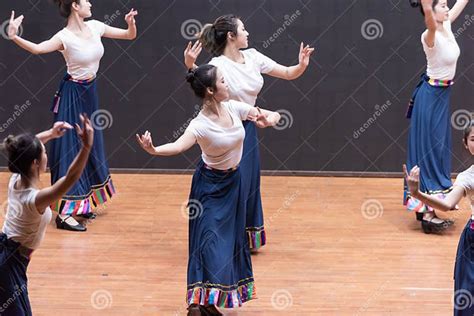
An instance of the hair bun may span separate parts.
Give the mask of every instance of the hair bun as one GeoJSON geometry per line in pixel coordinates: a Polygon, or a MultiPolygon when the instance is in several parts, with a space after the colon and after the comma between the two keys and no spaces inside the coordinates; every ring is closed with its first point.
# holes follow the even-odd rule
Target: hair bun
{"type": "Polygon", "coordinates": [[[195,77],[195,69],[189,69],[187,74],[186,76],[186,80],[188,83],[192,83],[194,81],[195,77]]]}
{"type": "Polygon", "coordinates": [[[411,7],[416,8],[416,7],[420,7],[421,5],[421,4],[420,0],[409,0],[411,7]]]}
{"type": "Polygon", "coordinates": [[[15,140],[15,136],[13,135],[9,135],[4,139],[2,147],[8,152],[11,152],[16,150],[17,145],[15,140]]]}

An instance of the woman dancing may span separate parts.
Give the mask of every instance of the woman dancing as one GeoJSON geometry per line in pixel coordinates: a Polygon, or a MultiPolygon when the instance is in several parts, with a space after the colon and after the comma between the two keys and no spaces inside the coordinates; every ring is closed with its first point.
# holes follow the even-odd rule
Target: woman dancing
{"type": "Polygon", "coordinates": [[[63,177],[59,178],[52,186],[39,190],[40,176],[46,171],[47,159],[46,151],[43,144],[51,140],[63,137],[72,126],[64,122],[56,122],[53,128],[37,135],[25,134],[7,137],[3,143],[3,149],[7,152],[9,170],[13,173],[8,186],[8,200],[6,216],[0,238],[0,315],[32,315],[28,294],[26,273],[32,252],[39,247],[44,237],[46,229],[52,217],[52,213],[49,205],[66,193],[79,179],[85,167],[93,146],[94,131],[88,118],[85,114],[79,116],[83,126],[82,130],[76,123],[77,137],[82,144],[74,160],[63,177]]]}
{"type": "MultiPolygon", "coordinates": [[[[196,67],[195,62],[203,47],[214,56],[209,63],[218,67],[222,72],[229,86],[230,99],[240,101],[255,106],[257,97],[263,87],[264,81],[262,74],[266,74],[280,79],[293,80],[299,78],[305,71],[309,64],[310,57],[314,49],[301,43],[298,57],[299,61],[298,65],[287,67],[281,65],[254,49],[248,49],[248,40],[249,34],[240,18],[234,15],[225,15],[216,19],[214,23],[205,25],[202,30],[198,41],[193,44],[189,43],[184,53],[186,68],[191,69],[196,67]]],[[[260,158],[256,125],[246,120],[244,126],[246,132],[242,160],[240,165],[242,174],[242,188],[244,192],[246,204],[246,228],[250,248],[255,251],[266,244],[266,237],[260,189],[260,158]]]]}
{"type": "MultiPolygon", "coordinates": [[[[467,223],[461,235],[457,251],[454,276],[455,284],[454,291],[454,315],[474,315],[474,306],[472,303],[472,296],[474,293],[474,249],[472,246],[474,243],[474,163],[470,168],[459,174],[454,184],[453,189],[444,199],[439,199],[433,196],[420,191],[420,178],[422,177],[421,170],[418,166],[413,167],[408,175],[407,166],[404,166],[405,178],[412,196],[418,199],[425,204],[437,210],[445,211],[455,210],[457,205],[463,197],[467,197],[470,202],[472,211],[471,219],[467,223]],[[471,297],[463,302],[462,297],[466,298],[471,297]]],[[[474,120],[467,127],[464,132],[464,145],[474,157],[474,120]]]]}
{"type": "Polygon", "coordinates": [[[189,254],[187,284],[188,315],[222,315],[215,306],[229,308],[240,306],[245,302],[255,298],[255,289],[249,248],[246,244],[245,221],[245,196],[242,189],[241,168],[238,164],[241,162],[245,132],[242,122],[247,120],[261,128],[276,125],[281,117],[278,113],[260,109],[238,101],[226,101],[229,97],[229,89],[220,70],[216,66],[206,64],[190,71],[187,78],[194,92],[202,101],[201,111],[190,123],[183,135],[176,142],[153,147],[151,134],[147,131],[141,136],[137,135],[137,139],[144,150],[153,155],[167,156],[176,155],[187,150],[197,143],[202,151],[202,160],[194,173],[189,200],[190,212],[194,215],[189,217],[189,254]]]}
{"type": "MultiPolygon", "coordinates": [[[[427,29],[420,37],[427,60],[427,69],[413,95],[407,115],[411,120],[408,144],[408,155],[407,164],[409,169],[418,164],[421,170],[420,188],[422,192],[441,198],[452,189],[451,174],[451,140],[450,107],[451,86],[455,77],[457,61],[461,52],[451,29],[451,23],[455,21],[467,4],[469,0],[458,0],[450,11],[446,0],[422,0],[421,3],[427,29]]],[[[440,231],[450,223],[437,217],[433,208],[411,196],[405,184],[404,197],[404,202],[408,209],[416,212],[417,219],[421,221],[423,232],[428,233],[435,231],[440,231]]]]}
{"type": "MultiPolygon", "coordinates": [[[[133,9],[124,17],[129,27],[125,30],[109,26],[101,22],[94,20],[84,21],[91,16],[91,3],[87,0],[54,0],[59,8],[61,16],[67,19],[67,25],[50,39],[39,44],[33,43],[18,36],[17,32],[23,20],[23,16],[16,17],[13,10],[8,33],[11,40],[22,48],[34,54],[44,54],[60,50],[64,57],[67,65],[67,74],[61,82],[53,102],[54,121],[67,121],[73,124],[79,121],[79,113],[86,112],[90,117],[98,110],[99,104],[96,75],[99,68],[100,61],[104,53],[101,37],[132,40],[136,37],[137,31],[135,23],[135,16],[139,13],[133,9]]],[[[52,205],[52,209],[58,213],[56,220],[57,228],[75,231],[85,231],[86,227],[76,221],[71,215],[77,215],[88,218],[94,218],[93,210],[111,198],[115,192],[104,151],[104,144],[102,131],[98,130],[95,135],[94,146],[86,169],[80,180],[61,198],[52,205]]],[[[71,132],[51,143],[50,154],[51,180],[53,184],[65,174],[80,147],[80,142],[71,132]]]]}

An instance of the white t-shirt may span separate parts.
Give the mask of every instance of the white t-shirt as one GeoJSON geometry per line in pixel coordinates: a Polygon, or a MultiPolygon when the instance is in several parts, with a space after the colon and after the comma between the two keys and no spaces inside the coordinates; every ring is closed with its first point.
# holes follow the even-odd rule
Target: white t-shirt
{"type": "Polygon", "coordinates": [[[425,41],[425,37],[429,31],[427,29],[421,36],[421,40],[427,59],[427,74],[431,79],[446,80],[451,80],[455,77],[457,61],[460,55],[460,49],[457,43],[451,28],[451,22],[447,20],[444,24],[445,33],[444,31],[443,33],[436,31],[434,46],[430,48],[425,41]]]}
{"type": "Polygon", "coordinates": [[[61,52],[65,59],[67,66],[67,71],[74,80],[83,80],[90,79],[95,77],[99,68],[100,61],[104,53],[104,49],[101,38],[105,31],[105,24],[95,20],[91,20],[84,23],[91,29],[92,37],[88,39],[83,39],[78,37],[72,32],[65,28],[58,32],[54,37],[59,38],[65,48],[61,52]]]}
{"type": "Polygon", "coordinates": [[[458,175],[454,184],[454,186],[460,186],[463,188],[465,192],[465,196],[470,200],[472,212],[472,217],[474,217],[474,165],[471,166],[471,167],[458,175]]]}
{"type": "Polygon", "coordinates": [[[220,126],[200,112],[190,123],[186,130],[195,134],[198,144],[202,151],[202,158],[205,164],[215,169],[222,170],[226,170],[237,166],[240,162],[242,155],[243,147],[243,143],[245,136],[245,130],[243,126],[242,121],[247,119],[250,110],[253,106],[237,101],[232,100],[221,103],[227,109],[232,119],[233,123],[232,127],[226,128],[220,126]]]}
{"type": "Polygon", "coordinates": [[[230,99],[240,101],[254,106],[256,102],[257,97],[263,86],[264,82],[263,76],[260,74],[265,74],[271,72],[277,63],[259,52],[255,49],[249,49],[241,51],[244,57],[245,63],[243,64],[235,62],[223,55],[212,58],[209,63],[219,68],[223,75],[229,87],[230,99]]]}
{"type": "Polygon", "coordinates": [[[15,188],[15,184],[22,177],[18,174],[13,174],[8,185],[8,201],[7,212],[2,231],[10,238],[26,247],[34,250],[38,248],[44,237],[48,223],[51,222],[52,212],[48,206],[42,216],[38,211],[35,205],[36,194],[40,191],[32,188],[20,190],[15,188]]]}

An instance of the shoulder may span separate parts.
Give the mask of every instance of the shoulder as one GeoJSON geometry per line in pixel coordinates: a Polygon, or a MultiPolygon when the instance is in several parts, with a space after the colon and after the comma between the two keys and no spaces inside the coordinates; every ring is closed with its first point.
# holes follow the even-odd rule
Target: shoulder
{"type": "Polygon", "coordinates": [[[84,22],[95,31],[101,35],[103,35],[106,26],[105,23],[102,22],[97,20],[91,20],[84,22]]]}

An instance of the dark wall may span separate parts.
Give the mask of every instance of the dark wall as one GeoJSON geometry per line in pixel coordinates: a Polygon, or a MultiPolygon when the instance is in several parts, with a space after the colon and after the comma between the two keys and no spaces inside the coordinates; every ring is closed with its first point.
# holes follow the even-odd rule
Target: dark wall
{"type": "MultiPolygon", "coordinates": [[[[283,65],[296,64],[300,40],[313,45],[316,51],[305,74],[297,80],[291,82],[265,77],[266,82],[258,103],[261,107],[284,111],[288,128],[260,130],[262,169],[276,170],[349,171],[388,172],[399,171],[406,156],[406,144],[409,122],[404,116],[407,103],[425,65],[425,57],[421,48],[420,35],[424,28],[420,12],[409,7],[408,1],[350,0],[279,0],[265,1],[245,0],[113,1],[92,1],[94,18],[125,28],[124,16],[131,7],[139,9],[137,21],[140,36],[133,42],[104,39],[106,53],[101,64],[99,84],[102,109],[109,111],[114,124],[104,130],[107,154],[111,168],[191,168],[199,155],[198,147],[179,157],[169,158],[152,158],[140,150],[134,135],[147,129],[153,133],[155,144],[173,140],[195,111],[196,100],[184,80],[183,49],[187,42],[186,31],[192,18],[203,24],[214,20],[217,16],[231,12],[241,16],[250,34],[250,45],[283,65]],[[368,23],[368,29],[361,31],[362,26],[368,23]]],[[[59,53],[33,57],[2,37],[0,43],[0,138],[24,130],[37,131],[48,128],[52,120],[50,103],[65,70],[63,58],[59,53]],[[15,114],[15,105],[24,108],[15,114]]],[[[458,114],[454,119],[461,122],[466,111],[473,111],[472,94],[474,78],[473,55],[474,41],[474,13],[472,2],[453,27],[462,51],[452,101],[452,111],[458,114]]],[[[37,42],[49,38],[63,26],[64,22],[51,2],[0,1],[0,12],[6,21],[11,9],[25,15],[23,37],[37,42]]],[[[470,159],[461,144],[461,132],[453,127],[453,172],[464,168],[470,159]]],[[[203,53],[198,63],[204,63],[210,56],[203,53]]],[[[0,165],[6,165],[2,156],[0,165]]]]}

